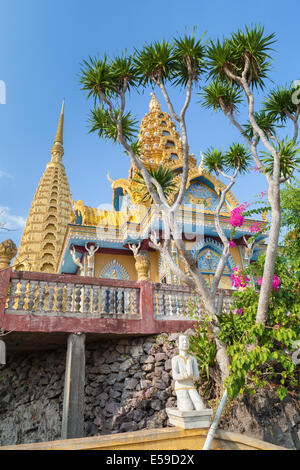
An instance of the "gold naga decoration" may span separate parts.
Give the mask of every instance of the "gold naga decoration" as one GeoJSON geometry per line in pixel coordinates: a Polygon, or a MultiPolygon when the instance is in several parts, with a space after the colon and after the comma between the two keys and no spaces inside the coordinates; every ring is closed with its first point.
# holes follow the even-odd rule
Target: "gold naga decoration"
{"type": "Polygon", "coordinates": [[[8,239],[0,243],[0,269],[5,269],[10,267],[11,260],[16,256],[17,252],[17,248],[15,244],[11,239],[8,239]]]}

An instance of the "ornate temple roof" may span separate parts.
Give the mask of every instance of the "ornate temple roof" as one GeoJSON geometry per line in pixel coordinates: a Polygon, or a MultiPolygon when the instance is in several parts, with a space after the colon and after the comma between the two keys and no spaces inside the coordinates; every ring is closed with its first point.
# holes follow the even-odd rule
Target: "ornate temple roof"
{"type": "MultiPolygon", "coordinates": [[[[180,175],[183,164],[183,152],[181,140],[175,124],[168,113],[162,111],[161,106],[153,92],[149,105],[149,112],[145,114],[140,124],[139,142],[141,149],[140,159],[147,168],[154,168],[162,165],[174,173],[174,182],[179,189],[180,181],[180,175]]],[[[137,170],[131,162],[128,179],[122,178],[114,180],[107,174],[113,191],[113,210],[104,212],[84,205],[82,201],[73,204],[74,213],[70,223],[76,223],[75,211],[80,211],[82,215],[82,225],[95,226],[106,218],[109,224],[115,222],[118,226],[123,215],[116,213],[125,210],[127,206],[132,209],[135,205],[140,204],[140,196],[136,180],[137,170]]],[[[204,204],[206,212],[213,213],[215,205],[221,191],[225,187],[223,183],[203,168],[203,161],[197,168],[197,161],[192,153],[189,157],[189,177],[187,187],[187,193],[184,204],[204,204]]],[[[222,212],[228,216],[230,210],[239,204],[232,192],[228,191],[222,212]]],[[[168,199],[171,204],[176,195],[176,190],[168,199]]]]}

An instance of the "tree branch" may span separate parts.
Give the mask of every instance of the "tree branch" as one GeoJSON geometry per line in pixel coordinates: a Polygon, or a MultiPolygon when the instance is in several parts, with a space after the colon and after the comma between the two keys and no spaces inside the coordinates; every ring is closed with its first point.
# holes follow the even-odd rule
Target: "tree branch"
{"type": "Polygon", "coordinates": [[[219,236],[222,241],[224,248],[217,267],[213,280],[211,287],[211,293],[215,294],[216,290],[218,287],[220,280],[229,257],[230,252],[229,247],[229,243],[224,231],[221,226],[219,217],[221,209],[224,204],[226,195],[232,187],[235,182],[236,177],[241,166],[238,166],[235,170],[232,176],[226,174],[221,170],[218,171],[222,176],[230,180],[230,183],[222,190],[220,199],[214,214],[215,225],[217,232],[219,236]]]}

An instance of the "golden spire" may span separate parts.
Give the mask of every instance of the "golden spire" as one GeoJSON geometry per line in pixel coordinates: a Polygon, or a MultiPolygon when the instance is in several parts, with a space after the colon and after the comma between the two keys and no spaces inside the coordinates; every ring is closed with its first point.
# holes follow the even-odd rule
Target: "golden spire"
{"type": "Polygon", "coordinates": [[[15,269],[24,270],[48,272],[54,273],[57,269],[57,265],[63,243],[64,238],[70,218],[71,208],[71,198],[68,181],[62,161],[62,157],[64,153],[63,146],[63,130],[64,108],[64,101],[63,101],[56,135],[51,152],[52,156],[51,160],[47,165],[44,173],[37,188],[25,226],[18,253],[18,260],[21,264],[15,269]],[[27,261],[27,267],[23,261],[27,261]]]}
{"type": "Polygon", "coordinates": [[[54,141],[54,144],[51,150],[52,155],[55,160],[57,161],[61,161],[61,157],[62,157],[64,153],[63,146],[63,133],[64,113],[64,104],[65,100],[63,99],[60,116],[59,119],[58,126],[56,134],[54,141]]]}
{"type": "Polygon", "coordinates": [[[159,102],[156,97],[154,93],[151,93],[152,97],[152,98],[149,104],[149,110],[150,112],[161,111],[161,107],[159,102]]]}
{"type": "Polygon", "coordinates": [[[63,131],[64,113],[64,104],[65,100],[63,99],[61,111],[59,119],[58,127],[54,143],[58,143],[62,145],[63,145],[63,131]]]}

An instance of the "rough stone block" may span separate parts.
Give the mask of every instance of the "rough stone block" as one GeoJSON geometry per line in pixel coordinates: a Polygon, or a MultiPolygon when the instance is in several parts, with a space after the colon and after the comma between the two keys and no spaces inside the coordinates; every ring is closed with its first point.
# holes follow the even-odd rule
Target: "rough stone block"
{"type": "Polygon", "coordinates": [[[138,383],[138,380],[133,378],[128,378],[126,379],[125,380],[125,389],[128,390],[134,390],[136,387],[138,383]]]}

